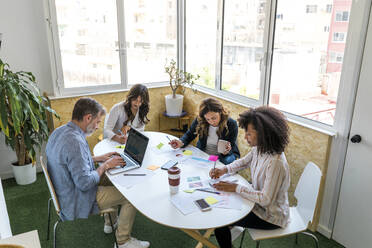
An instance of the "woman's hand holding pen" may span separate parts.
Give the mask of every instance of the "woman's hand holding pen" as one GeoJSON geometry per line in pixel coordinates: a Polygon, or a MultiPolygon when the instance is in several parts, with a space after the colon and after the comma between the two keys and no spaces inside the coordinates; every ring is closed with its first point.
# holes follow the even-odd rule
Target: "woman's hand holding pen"
{"type": "Polygon", "coordinates": [[[117,134],[113,136],[112,139],[113,140],[121,144],[125,144],[127,140],[127,136],[125,135],[119,135],[117,134]]]}
{"type": "Polygon", "coordinates": [[[222,168],[214,168],[210,170],[209,174],[212,179],[215,179],[220,178],[220,177],[228,172],[226,167],[222,168]]]}
{"type": "Polygon", "coordinates": [[[181,148],[180,147],[184,146],[184,143],[180,140],[176,139],[174,139],[172,140],[168,143],[173,149],[181,148]]]}

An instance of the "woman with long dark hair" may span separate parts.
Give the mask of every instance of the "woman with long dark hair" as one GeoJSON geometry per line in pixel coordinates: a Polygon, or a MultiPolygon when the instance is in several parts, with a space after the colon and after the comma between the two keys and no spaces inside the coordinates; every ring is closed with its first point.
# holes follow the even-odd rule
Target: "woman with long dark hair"
{"type": "Polygon", "coordinates": [[[112,108],[105,122],[104,129],[104,137],[108,138],[123,144],[126,143],[127,137],[127,132],[131,127],[139,131],[144,131],[145,125],[150,120],[146,117],[149,111],[149,95],[147,87],[141,84],[135,84],[130,90],[125,101],[115,104],[112,108]]]}
{"type": "Polygon", "coordinates": [[[241,156],[240,155],[236,142],[238,131],[237,122],[231,118],[229,116],[228,112],[219,101],[213,98],[208,98],[203,100],[199,107],[199,115],[192,123],[190,128],[183,136],[180,140],[175,139],[170,142],[170,144],[174,149],[187,146],[191,142],[199,135],[199,139],[196,146],[203,151],[211,155],[218,155],[221,162],[225,164],[230,163],[241,156]],[[217,148],[219,140],[224,140],[225,148],[220,154],[217,148]]]}
{"type": "Polygon", "coordinates": [[[215,229],[215,236],[221,248],[231,248],[232,246],[230,227],[235,226],[269,230],[287,226],[289,219],[288,189],[290,185],[290,177],[288,164],[284,154],[284,150],[289,141],[289,128],[286,120],[283,114],[279,111],[271,107],[263,106],[243,112],[238,117],[239,126],[245,130],[245,138],[250,146],[252,147],[250,152],[242,158],[221,168],[215,168],[210,171],[210,176],[215,179],[227,173],[234,173],[246,168],[250,168],[252,183],[248,186],[221,181],[213,186],[218,190],[229,192],[235,192],[247,199],[255,202],[253,209],[247,216],[229,226],[222,227],[215,229]]]}

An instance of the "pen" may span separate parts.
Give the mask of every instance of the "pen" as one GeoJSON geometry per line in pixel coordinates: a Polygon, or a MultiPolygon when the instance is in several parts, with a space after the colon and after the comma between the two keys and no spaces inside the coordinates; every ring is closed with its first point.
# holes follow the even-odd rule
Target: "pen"
{"type": "Polygon", "coordinates": [[[220,194],[220,192],[212,191],[204,189],[194,189],[196,190],[210,193],[220,194]]]}
{"type": "Polygon", "coordinates": [[[131,174],[133,173],[130,174],[126,173],[128,174],[123,174],[123,176],[146,176],[146,174],[131,174]]]}
{"type": "Polygon", "coordinates": [[[171,143],[171,140],[167,134],[166,137],[171,143]]]}

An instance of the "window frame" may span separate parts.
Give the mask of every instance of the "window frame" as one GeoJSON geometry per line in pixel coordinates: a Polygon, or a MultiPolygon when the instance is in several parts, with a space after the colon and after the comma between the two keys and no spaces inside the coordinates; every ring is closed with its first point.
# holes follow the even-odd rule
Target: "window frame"
{"type": "MultiPolygon", "coordinates": [[[[224,10],[225,0],[220,0],[220,7],[219,7],[217,31],[219,38],[217,48],[215,87],[211,89],[200,85],[195,85],[196,89],[198,90],[247,107],[255,107],[269,104],[270,83],[276,16],[276,10],[277,0],[267,0],[265,8],[266,17],[265,21],[264,42],[263,47],[265,51],[262,60],[260,90],[260,95],[258,100],[227,91],[222,90],[222,81],[223,32],[224,10]]],[[[64,88],[63,83],[63,75],[56,14],[55,4],[55,0],[46,0],[47,4],[46,10],[47,14],[47,22],[49,26],[48,38],[50,49],[51,65],[55,95],[59,96],[95,94],[100,93],[120,91],[129,89],[126,74],[127,66],[125,43],[125,26],[124,15],[117,15],[119,45],[121,73],[121,80],[120,84],[116,85],[92,86],[88,87],[64,88]]],[[[289,120],[295,123],[332,135],[336,134],[337,121],[344,111],[338,107],[341,100],[350,98],[340,91],[339,92],[334,124],[330,125],[306,118],[290,113],[283,111],[289,120]]],[[[185,32],[186,10],[185,5],[186,0],[177,0],[177,61],[180,69],[185,69],[186,62],[185,53],[185,32]]],[[[346,51],[353,49],[360,44],[346,34],[346,46],[343,58],[343,68],[354,68],[350,61],[354,61],[356,55],[350,54],[346,51]]],[[[356,73],[357,68],[351,70],[343,70],[339,88],[345,87],[344,78],[348,78],[350,74],[356,73]]],[[[167,86],[169,82],[146,82],[147,87],[152,87],[167,86]]],[[[124,13],[124,0],[116,0],[117,8],[118,12],[124,13]]],[[[352,17],[352,11],[348,11],[349,13],[348,19],[351,23],[352,18],[359,19],[363,17],[352,17]]]]}

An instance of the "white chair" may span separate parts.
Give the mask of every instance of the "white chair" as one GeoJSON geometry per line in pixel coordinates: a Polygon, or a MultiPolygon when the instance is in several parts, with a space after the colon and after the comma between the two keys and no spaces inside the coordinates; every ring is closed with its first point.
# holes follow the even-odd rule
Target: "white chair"
{"type": "MultiPolygon", "coordinates": [[[[51,196],[48,201],[48,213],[47,234],[47,240],[49,240],[50,216],[51,216],[50,205],[50,204],[52,200],[58,217],[57,221],[54,225],[54,236],[53,234],[54,240],[54,246],[52,247],[56,248],[56,237],[57,237],[56,233],[58,224],[63,221],[62,220],[60,214],[61,211],[58,199],[54,189],[54,187],[49,175],[47,168],[44,163],[43,158],[44,157],[40,156],[40,161],[43,171],[48,187],[51,196]]],[[[99,211],[101,215],[105,214],[109,214],[110,222],[112,230],[114,230],[114,228],[110,214],[116,211],[117,210],[113,208],[109,208],[107,209],[99,211]]],[[[114,231],[113,231],[115,239],[115,243],[117,244],[116,236],[114,231]]]]}
{"type": "MultiPolygon", "coordinates": [[[[315,235],[305,232],[310,224],[313,220],[314,212],[316,206],[320,184],[322,176],[322,173],[318,167],[310,161],[305,168],[299,180],[294,194],[298,203],[296,207],[290,207],[290,221],[285,229],[283,228],[271,230],[266,230],[247,228],[252,239],[256,241],[256,247],[260,248],[260,241],[266,239],[277,238],[293,234],[296,234],[296,245],[298,241],[297,233],[301,233],[310,236],[315,240],[316,247],[319,248],[318,240],[315,235]]],[[[242,247],[245,232],[244,230],[242,237],[240,247],[242,247]]]]}

